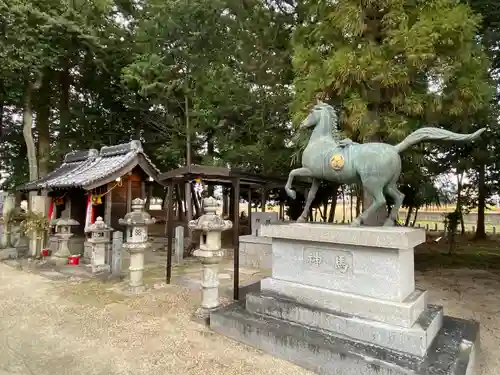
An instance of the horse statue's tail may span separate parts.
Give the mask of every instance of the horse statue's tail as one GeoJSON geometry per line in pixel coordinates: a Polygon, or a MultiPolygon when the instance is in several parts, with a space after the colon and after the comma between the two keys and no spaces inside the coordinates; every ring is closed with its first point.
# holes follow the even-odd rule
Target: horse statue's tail
{"type": "Polygon", "coordinates": [[[428,141],[437,141],[441,140],[448,141],[471,141],[476,139],[487,129],[482,128],[475,132],[471,134],[461,134],[438,128],[429,127],[425,127],[417,130],[412,133],[406,137],[403,141],[398,144],[394,146],[399,154],[404,151],[410,147],[421,142],[428,141]]]}

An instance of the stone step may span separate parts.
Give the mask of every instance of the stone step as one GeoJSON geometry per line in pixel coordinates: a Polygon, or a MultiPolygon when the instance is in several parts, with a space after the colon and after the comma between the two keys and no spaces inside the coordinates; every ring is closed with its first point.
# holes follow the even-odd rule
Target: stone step
{"type": "Polygon", "coordinates": [[[403,375],[437,375],[468,375],[473,373],[479,337],[479,326],[477,322],[447,317],[443,318],[443,326],[425,357],[406,356],[391,350],[331,335],[326,332],[270,317],[249,313],[241,303],[234,303],[228,306],[215,310],[210,317],[210,327],[216,332],[264,351],[269,354],[276,356],[321,375],[403,375]]]}
{"type": "Polygon", "coordinates": [[[246,309],[251,313],[263,315],[327,331],[335,335],[387,348],[404,353],[422,357],[426,354],[428,349],[442,326],[443,310],[441,306],[428,305],[427,309],[423,312],[412,327],[406,328],[387,324],[361,318],[357,316],[314,307],[309,305],[299,303],[291,299],[272,293],[249,293],[246,297],[246,309]]]}
{"type": "Polygon", "coordinates": [[[388,324],[408,328],[412,327],[425,309],[427,305],[427,291],[415,290],[404,302],[389,301],[348,293],[277,279],[270,277],[261,280],[261,290],[285,296],[304,304],[355,316],[388,324]]]}

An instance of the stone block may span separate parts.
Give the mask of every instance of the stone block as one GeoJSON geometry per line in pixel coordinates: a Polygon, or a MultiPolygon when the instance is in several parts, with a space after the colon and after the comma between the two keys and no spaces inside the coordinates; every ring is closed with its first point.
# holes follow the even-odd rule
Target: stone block
{"type": "Polygon", "coordinates": [[[295,223],[290,224],[263,226],[260,235],[272,238],[272,272],[273,278],[369,297],[399,302],[403,301],[415,290],[413,247],[425,241],[425,232],[410,228],[370,227],[354,228],[346,226],[337,226],[318,224],[295,223]]]}
{"type": "Polygon", "coordinates": [[[390,301],[378,299],[347,293],[271,278],[266,278],[261,281],[261,290],[278,294],[289,297],[301,303],[307,304],[317,308],[321,308],[335,311],[346,314],[354,315],[358,317],[407,328],[410,328],[416,321],[425,309],[427,305],[427,294],[425,291],[415,290],[405,301],[401,302],[390,301]]]}
{"type": "Polygon", "coordinates": [[[369,297],[401,302],[407,298],[415,289],[414,278],[414,264],[413,249],[394,249],[373,247],[333,244],[293,240],[293,241],[273,238],[272,249],[272,274],[274,278],[350,293],[353,293],[369,297]]]}
{"type": "Polygon", "coordinates": [[[313,223],[291,223],[289,224],[271,225],[263,226],[260,231],[260,236],[285,239],[315,242],[384,248],[391,249],[412,249],[425,241],[425,231],[412,228],[400,227],[354,227],[337,225],[313,223]]]}
{"type": "Polygon", "coordinates": [[[259,235],[259,230],[262,225],[267,225],[272,224],[278,222],[279,218],[278,213],[274,212],[252,212],[251,219],[251,233],[254,237],[259,235]]]}
{"type": "Polygon", "coordinates": [[[177,226],[175,229],[175,238],[173,244],[174,248],[173,259],[174,263],[178,264],[182,263],[184,255],[184,245],[185,241],[184,232],[184,227],[182,226],[177,226]]]}
{"type": "Polygon", "coordinates": [[[333,335],[327,332],[274,318],[250,313],[238,302],[211,312],[210,319],[210,327],[214,331],[288,361],[321,375],[438,375],[473,375],[479,341],[479,325],[473,321],[444,317],[443,326],[424,358],[404,354],[388,349],[333,335]]]}
{"type": "Polygon", "coordinates": [[[271,238],[256,236],[252,235],[239,236],[239,241],[240,265],[243,267],[247,267],[259,269],[265,269],[270,270],[272,267],[272,242],[271,238]]]}
{"type": "Polygon", "coordinates": [[[442,307],[428,305],[427,309],[423,312],[412,327],[405,328],[378,322],[362,319],[357,316],[312,307],[273,293],[247,293],[246,298],[246,310],[251,313],[264,315],[318,329],[331,332],[331,334],[383,347],[404,353],[422,357],[426,354],[428,349],[442,325],[443,311],[442,307]]]}

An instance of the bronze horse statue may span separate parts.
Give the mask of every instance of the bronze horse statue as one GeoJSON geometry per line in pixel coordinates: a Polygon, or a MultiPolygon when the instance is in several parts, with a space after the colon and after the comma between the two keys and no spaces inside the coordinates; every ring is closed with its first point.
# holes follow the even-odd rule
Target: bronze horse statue
{"type": "Polygon", "coordinates": [[[352,222],[351,226],[361,226],[369,217],[386,204],[385,195],[391,197],[394,203],[383,226],[394,226],[405,195],[398,190],[397,184],[401,171],[401,158],[399,154],[415,144],[427,141],[471,141],[479,137],[486,130],[483,128],[471,134],[460,134],[442,129],[430,127],[421,128],[408,135],[403,141],[396,145],[391,145],[383,143],[371,143],[359,144],[347,139],[338,141],[337,117],[332,106],[323,102],[318,102],[301,125],[301,128],[315,127],[302,156],[302,167],[292,170],[289,174],[285,189],[290,198],[295,199],[297,194],[291,188],[294,177],[312,177],[312,182],[303,212],[297,221],[306,221],[308,212],[320,185],[321,179],[342,184],[361,183],[364,189],[373,199],[371,205],[352,222]]]}

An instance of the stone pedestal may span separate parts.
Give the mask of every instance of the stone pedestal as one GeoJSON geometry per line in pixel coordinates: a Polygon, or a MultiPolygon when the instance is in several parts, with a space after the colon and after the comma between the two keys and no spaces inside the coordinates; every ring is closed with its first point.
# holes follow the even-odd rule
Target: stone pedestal
{"type": "Polygon", "coordinates": [[[239,261],[240,267],[245,267],[258,269],[267,271],[272,268],[272,243],[271,238],[252,235],[246,235],[244,236],[239,236],[239,261]]]}
{"type": "Polygon", "coordinates": [[[119,220],[119,224],[127,227],[127,241],[122,247],[130,252],[129,283],[131,292],[138,293],[145,290],[143,278],[144,266],[144,251],[150,247],[148,240],[148,226],[155,223],[155,219],[150,216],[144,209],[145,204],[145,200],[137,198],[132,201],[132,212],[128,213],[124,218],[119,220]]]}
{"type": "Polygon", "coordinates": [[[207,319],[211,311],[220,305],[219,294],[218,266],[224,255],[224,252],[221,247],[221,232],[232,228],[232,222],[223,219],[216,214],[218,203],[213,197],[203,199],[204,215],[197,219],[189,222],[189,229],[200,232],[200,247],[195,251],[193,255],[199,258],[203,266],[202,283],[202,298],[201,307],[194,313],[198,318],[207,319]]]}
{"type": "Polygon", "coordinates": [[[424,230],[392,227],[363,227],[359,228],[321,224],[295,223],[261,227],[261,235],[272,238],[272,277],[262,280],[260,292],[247,293],[245,305],[237,303],[213,312],[210,317],[211,327],[216,331],[290,361],[320,374],[473,374],[479,339],[479,328],[476,322],[444,317],[442,307],[427,304],[427,291],[416,290],[414,282],[413,248],[426,240],[424,230]]]}

